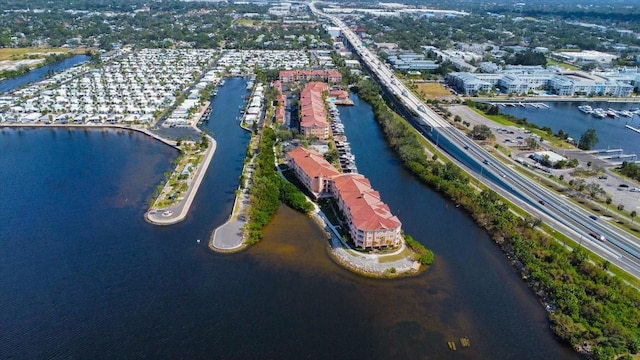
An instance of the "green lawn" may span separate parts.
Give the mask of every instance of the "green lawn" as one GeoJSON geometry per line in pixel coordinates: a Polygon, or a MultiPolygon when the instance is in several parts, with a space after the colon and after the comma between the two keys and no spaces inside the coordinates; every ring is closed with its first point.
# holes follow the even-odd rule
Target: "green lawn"
{"type": "Polygon", "coordinates": [[[574,65],[556,61],[555,60],[547,59],[547,66],[558,66],[566,68],[570,70],[579,70],[580,68],[574,65]]]}
{"type": "Polygon", "coordinates": [[[514,126],[519,128],[523,127],[528,130],[532,132],[532,133],[541,137],[547,142],[553,146],[558,148],[562,148],[569,149],[574,147],[566,142],[552,135],[551,136],[542,130],[515,123],[507,119],[500,115],[487,115],[482,111],[476,108],[470,107],[479,114],[488,119],[498,124],[506,126],[514,126]]]}

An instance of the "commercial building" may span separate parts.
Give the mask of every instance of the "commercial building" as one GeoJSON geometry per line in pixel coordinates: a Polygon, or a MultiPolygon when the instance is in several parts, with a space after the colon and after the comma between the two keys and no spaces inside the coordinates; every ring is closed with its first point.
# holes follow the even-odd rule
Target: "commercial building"
{"type": "Polygon", "coordinates": [[[588,62],[609,63],[618,58],[618,56],[597,51],[589,50],[584,51],[576,52],[560,52],[552,53],[556,56],[568,62],[588,62]]]}

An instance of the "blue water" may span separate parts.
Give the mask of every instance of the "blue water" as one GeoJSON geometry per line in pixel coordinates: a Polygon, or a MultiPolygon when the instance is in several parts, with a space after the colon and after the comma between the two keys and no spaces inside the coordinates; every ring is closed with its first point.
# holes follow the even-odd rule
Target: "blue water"
{"type": "Polygon", "coordinates": [[[0,129],[0,276],[0,359],[352,359],[475,359],[547,359],[576,358],[570,351],[553,340],[543,309],[497,248],[466,215],[408,175],[387,147],[371,116],[371,108],[357,100],[354,108],[340,108],[358,165],[404,223],[405,229],[436,252],[436,265],[418,277],[390,281],[361,278],[335,265],[325,253],[326,237],[304,216],[282,208],[260,244],[239,254],[216,254],[205,245],[213,229],[228,218],[250,134],[238,127],[236,117],[245,92],[243,79],[229,79],[213,102],[212,118],[204,125],[212,130],[219,146],[185,222],[168,227],[153,226],[143,221],[148,199],[177,155],[176,151],[140,133],[114,130],[0,129]],[[453,352],[446,348],[446,342],[464,336],[470,336],[473,348],[453,352]]]}
{"type": "Polygon", "coordinates": [[[50,71],[59,72],[71,67],[88,61],[90,57],[86,55],[77,55],[54,64],[44,66],[33,70],[23,75],[10,79],[0,81],[0,94],[16,89],[34,82],[40,81],[46,78],[50,71]]]}
{"type": "MultiPolygon", "coordinates": [[[[429,189],[404,169],[401,162],[387,145],[384,135],[374,120],[371,107],[354,96],[355,107],[340,106],[340,113],[359,171],[370,179],[372,186],[380,192],[382,198],[403,223],[403,230],[435,252],[436,256],[435,271],[447,279],[446,292],[452,295],[440,303],[425,306],[439,308],[436,312],[427,311],[433,322],[443,321],[448,326],[455,327],[457,314],[465,318],[464,325],[458,324],[461,332],[473,330],[473,338],[488,352],[476,354],[476,358],[488,358],[557,359],[578,357],[571,350],[557,342],[549,329],[545,312],[534,294],[520,279],[510,266],[505,256],[493,243],[485,231],[479,228],[471,218],[449,201],[429,189]]],[[[440,346],[434,339],[429,336],[424,340],[431,347],[440,346]]]]}
{"type": "Polygon", "coordinates": [[[556,134],[561,128],[577,141],[587,129],[594,128],[600,141],[595,147],[599,149],[614,148],[623,148],[626,153],[640,154],[640,134],[625,128],[625,123],[640,129],[640,119],[637,115],[632,118],[621,117],[614,119],[609,118],[599,119],[579,111],[577,107],[583,104],[588,104],[595,108],[600,107],[604,109],[612,108],[617,110],[636,109],[640,107],[640,103],[575,102],[547,102],[549,109],[536,109],[532,107],[501,107],[500,111],[514,116],[527,118],[527,120],[540,126],[549,126],[556,134]]]}

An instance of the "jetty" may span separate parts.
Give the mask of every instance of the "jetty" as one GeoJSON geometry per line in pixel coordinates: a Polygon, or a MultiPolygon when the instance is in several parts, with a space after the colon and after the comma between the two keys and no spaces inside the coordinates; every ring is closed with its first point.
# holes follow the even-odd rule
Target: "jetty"
{"type": "Polygon", "coordinates": [[[629,125],[625,125],[626,128],[636,132],[639,133],[640,133],[640,129],[638,128],[633,127],[629,125]]]}

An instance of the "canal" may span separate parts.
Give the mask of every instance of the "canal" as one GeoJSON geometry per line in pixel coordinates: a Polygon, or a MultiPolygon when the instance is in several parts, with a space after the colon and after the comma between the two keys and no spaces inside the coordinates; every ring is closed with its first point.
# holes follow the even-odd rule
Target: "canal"
{"type": "Polygon", "coordinates": [[[43,80],[52,72],[61,72],[73,66],[84,63],[90,59],[90,57],[86,55],[77,55],[70,58],[65,59],[57,63],[48,65],[34,69],[27,73],[11,79],[0,81],[0,94],[2,94],[32,83],[43,80]]]}

